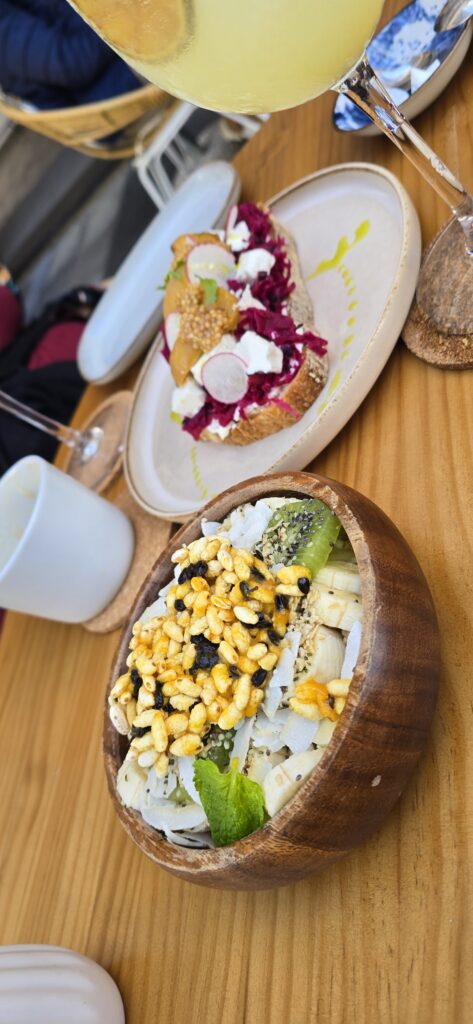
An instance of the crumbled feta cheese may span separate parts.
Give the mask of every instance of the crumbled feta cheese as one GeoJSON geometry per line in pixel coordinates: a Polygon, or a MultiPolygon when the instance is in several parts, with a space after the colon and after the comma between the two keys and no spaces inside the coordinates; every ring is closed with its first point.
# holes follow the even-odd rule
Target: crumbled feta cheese
{"type": "Polygon", "coordinates": [[[222,440],[226,438],[231,430],[232,424],[224,426],[219,423],[217,419],[213,419],[208,425],[206,429],[211,433],[216,435],[222,439],[222,440]]]}
{"type": "Polygon", "coordinates": [[[191,371],[198,384],[202,384],[202,369],[208,359],[220,353],[233,352],[236,347],[236,341],[233,335],[229,334],[224,334],[219,343],[210,351],[201,356],[192,367],[191,371]]]}
{"type": "Polygon", "coordinates": [[[254,281],[260,273],[267,274],[270,272],[275,262],[275,257],[266,250],[258,247],[247,252],[243,252],[240,256],[236,270],[236,279],[242,281],[254,281]]]}
{"type": "Polygon", "coordinates": [[[171,404],[172,412],[184,417],[191,417],[197,414],[205,403],[205,392],[195,381],[189,378],[184,385],[175,388],[172,395],[171,404]]]}
{"type": "Polygon", "coordinates": [[[250,286],[247,283],[238,301],[238,306],[240,310],[244,311],[250,308],[265,309],[265,305],[255,298],[254,298],[251,292],[250,286]]]}
{"type": "Polygon", "coordinates": [[[225,241],[230,247],[233,252],[241,252],[247,248],[251,237],[249,228],[245,221],[239,221],[234,227],[227,230],[225,241]]]}
{"type": "Polygon", "coordinates": [[[246,362],[248,374],[253,374],[258,372],[269,373],[277,373],[281,372],[283,364],[283,354],[281,349],[272,342],[268,341],[264,338],[253,331],[245,331],[238,344],[237,353],[246,362]]]}

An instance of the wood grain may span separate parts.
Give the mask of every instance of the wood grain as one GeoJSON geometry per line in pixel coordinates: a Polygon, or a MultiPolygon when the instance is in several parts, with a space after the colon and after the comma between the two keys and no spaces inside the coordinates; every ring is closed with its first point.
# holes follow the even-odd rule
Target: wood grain
{"type": "Polygon", "coordinates": [[[321,871],[366,839],[380,824],[400,796],[417,763],[429,731],[437,693],[439,670],[439,639],[435,613],[427,584],[413,555],[394,525],[372,502],[347,486],[307,473],[282,473],[256,477],[244,484],[234,486],[206,505],[203,513],[209,521],[222,521],[236,506],[272,495],[320,498],[339,518],[351,541],[359,567],[362,586],[363,628],[361,648],[346,707],[326,755],[297,794],[273,820],[237,844],[215,850],[197,851],[173,846],[144,822],[140,814],[122,805],[115,782],[128,745],[111,724],[107,698],[118,677],[125,672],[133,626],[173,574],[172,552],[201,537],[201,515],[182,528],[163,551],[141,587],[120,640],[104,704],[104,755],[108,786],[118,815],[127,833],[153,861],[182,878],[201,884],[223,889],[268,889],[321,871]]]}
{"type": "MultiPolygon", "coordinates": [[[[100,748],[103,695],[117,638],[88,636],[83,630],[8,614],[1,642],[1,823],[0,942],[44,942],[65,944],[94,958],[112,972],[124,995],[128,1024],[152,1024],[170,1019],[176,1024],[470,1024],[473,1017],[473,893],[471,865],[473,861],[473,608],[471,514],[473,506],[473,428],[472,377],[469,371],[442,371],[421,363],[400,345],[357,414],[311,468],[366,493],[394,520],[419,559],[434,596],[442,636],[442,680],[434,728],[418,772],[376,837],[316,878],[265,893],[230,893],[199,889],[166,874],[145,858],[124,834],[107,793],[100,748]]],[[[236,160],[247,198],[265,198],[316,168],[349,159],[375,161],[401,177],[419,211],[426,243],[449,217],[445,209],[388,141],[339,136],[329,126],[333,99],[329,95],[296,111],[275,115],[236,160]]],[[[470,55],[446,92],[415,124],[471,189],[473,185],[473,63],[470,55]]],[[[89,389],[81,409],[84,414],[113,388],[89,389]]],[[[388,3],[384,13],[391,15],[402,4],[388,3]]]]}

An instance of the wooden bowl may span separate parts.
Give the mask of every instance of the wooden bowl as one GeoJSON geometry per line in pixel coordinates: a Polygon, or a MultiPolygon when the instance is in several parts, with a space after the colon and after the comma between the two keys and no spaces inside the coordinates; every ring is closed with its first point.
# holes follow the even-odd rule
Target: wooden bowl
{"type": "Polygon", "coordinates": [[[142,586],[123,632],[113,667],[108,691],[124,669],[132,625],[172,575],[171,552],[201,535],[201,516],[221,521],[236,506],[271,494],[321,498],[339,517],[351,541],[359,565],[364,615],[361,648],[347,703],[324,757],[289,803],[261,829],[234,844],[219,849],[202,851],[174,846],[144,822],[139,813],[122,806],[116,791],[116,775],[124,756],[126,741],[111,727],[106,700],[104,723],[104,757],[108,785],[120,822],[142,851],[160,866],[191,882],[226,889],[261,889],[279,886],[318,872],[364,841],[378,826],[396,802],[415,767],[427,737],[437,694],[439,663],[439,640],[436,616],[428,586],[415,557],[393,523],[369,500],[343,484],[302,472],[257,477],[223,492],[173,537],[142,586]]]}

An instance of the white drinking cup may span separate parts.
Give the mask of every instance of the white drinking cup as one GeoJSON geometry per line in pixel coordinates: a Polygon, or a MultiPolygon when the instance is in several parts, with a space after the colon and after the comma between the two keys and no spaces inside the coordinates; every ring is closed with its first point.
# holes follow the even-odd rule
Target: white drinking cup
{"type": "Polygon", "coordinates": [[[123,512],[38,456],[27,456],[10,468],[0,480],[0,607],[62,622],[77,623],[94,617],[108,605],[119,590],[127,575],[134,551],[134,533],[131,523],[123,512]]]}

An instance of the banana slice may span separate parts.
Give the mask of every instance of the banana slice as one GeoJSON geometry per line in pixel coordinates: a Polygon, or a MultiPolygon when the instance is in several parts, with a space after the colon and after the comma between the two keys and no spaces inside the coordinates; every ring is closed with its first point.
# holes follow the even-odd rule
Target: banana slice
{"type": "Polygon", "coordinates": [[[315,579],[316,583],[320,582],[330,588],[334,588],[356,594],[361,594],[361,582],[357,565],[352,563],[334,560],[327,563],[325,567],[319,571],[315,579]]]}
{"type": "Polygon", "coordinates": [[[261,750],[254,747],[250,752],[248,760],[248,768],[247,772],[248,778],[262,785],[264,780],[272,769],[282,763],[285,759],[283,754],[275,753],[267,754],[266,750],[261,750]]]}
{"type": "Polygon", "coordinates": [[[319,617],[323,624],[329,627],[350,631],[355,622],[362,621],[362,609],[360,597],[348,591],[329,587],[318,582],[314,588],[314,600],[312,605],[315,615],[319,617]]]}
{"type": "Polygon", "coordinates": [[[141,808],[141,801],[145,793],[146,788],[147,772],[140,767],[136,761],[125,760],[119,770],[117,777],[117,790],[121,800],[125,806],[138,810],[141,808]]]}
{"type": "Polygon", "coordinates": [[[331,629],[323,625],[319,625],[316,630],[313,645],[313,654],[306,675],[314,677],[319,682],[326,683],[335,678],[339,678],[345,655],[345,643],[339,631],[331,629]]]}
{"type": "Polygon", "coordinates": [[[322,757],[324,751],[311,749],[291,756],[281,764],[273,768],[266,776],[262,783],[267,811],[271,817],[278,812],[297,791],[322,757]]]}

